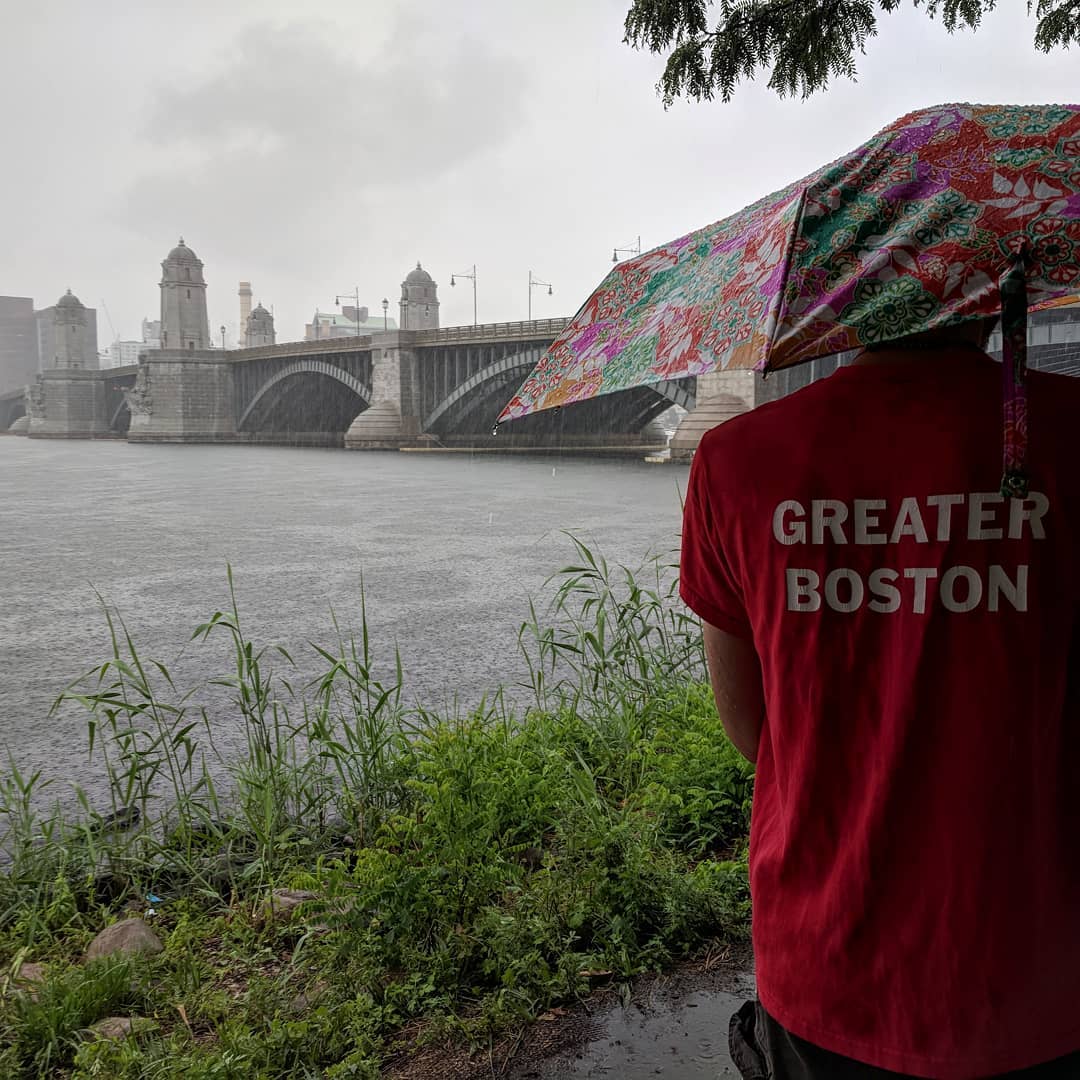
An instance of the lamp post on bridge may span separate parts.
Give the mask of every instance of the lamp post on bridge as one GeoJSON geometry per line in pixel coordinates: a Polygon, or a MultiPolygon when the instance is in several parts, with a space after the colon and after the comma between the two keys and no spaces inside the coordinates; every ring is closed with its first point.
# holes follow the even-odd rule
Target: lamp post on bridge
{"type": "Polygon", "coordinates": [[[389,302],[387,298],[384,298],[381,303],[384,314],[384,332],[388,331],[388,312],[389,302]]]}
{"type": "Polygon", "coordinates": [[[359,299],[359,293],[358,286],[354,286],[354,294],[337,294],[335,297],[335,305],[340,307],[340,303],[342,299],[354,298],[354,311],[356,330],[356,337],[360,338],[359,299]]]}
{"type": "MultiPolygon", "coordinates": [[[[474,263],[470,274],[463,272],[456,275],[461,277],[472,282],[474,317],[474,327],[478,325],[477,314],[477,279],[476,266],[474,263]]],[[[452,287],[456,285],[455,276],[452,273],[450,284],[452,287]]]]}
{"type": "Polygon", "coordinates": [[[551,283],[536,278],[531,270],[529,272],[529,291],[528,314],[529,322],[532,318],[531,311],[531,300],[533,287],[546,287],[548,291],[549,296],[553,295],[553,288],[551,283]]]}
{"type": "Polygon", "coordinates": [[[640,234],[636,239],[635,245],[622,248],[617,247],[613,249],[612,263],[618,263],[620,254],[628,256],[632,255],[637,256],[641,254],[641,239],[640,234]]]}
{"type": "Polygon", "coordinates": [[[224,351],[226,348],[225,339],[226,331],[226,327],[224,324],[220,326],[220,330],[222,343],[222,350],[224,351]]]}

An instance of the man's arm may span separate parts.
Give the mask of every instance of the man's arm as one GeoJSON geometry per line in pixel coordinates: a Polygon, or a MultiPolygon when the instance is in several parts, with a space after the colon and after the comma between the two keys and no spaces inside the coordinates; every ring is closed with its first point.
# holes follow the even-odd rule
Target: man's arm
{"type": "Polygon", "coordinates": [[[737,750],[752,763],[756,762],[765,711],[760,662],[751,640],[733,635],[703,621],[704,644],[710,679],[720,718],[726,732],[737,750]]]}

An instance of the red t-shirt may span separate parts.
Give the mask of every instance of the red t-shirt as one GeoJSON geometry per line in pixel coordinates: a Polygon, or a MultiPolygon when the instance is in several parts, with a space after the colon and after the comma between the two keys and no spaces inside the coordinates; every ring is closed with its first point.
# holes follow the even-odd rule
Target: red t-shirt
{"type": "Polygon", "coordinates": [[[708,432],[694,459],[686,501],[682,553],[681,597],[704,620],[729,633],[752,638],[762,665],[766,712],[758,759],[749,850],[758,992],[763,1005],[789,1031],[828,1050],[889,1070],[955,1080],[1026,1067],[1080,1049],[1080,468],[1080,378],[1030,374],[1030,499],[1010,505],[997,494],[1001,470],[1001,368],[973,349],[921,361],[852,367],[708,432]]]}

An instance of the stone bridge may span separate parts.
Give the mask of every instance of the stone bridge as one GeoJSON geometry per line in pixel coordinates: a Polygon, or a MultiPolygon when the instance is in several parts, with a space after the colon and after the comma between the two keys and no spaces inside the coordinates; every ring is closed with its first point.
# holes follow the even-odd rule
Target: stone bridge
{"type": "MultiPolygon", "coordinates": [[[[787,393],[836,368],[838,358],[829,358],[773,375],[765,382],[752,372],[727,372],[630,390],[503,424],[495,441],[494,417],[565,325],[565,319],[383,333],[240,350],[154,351],[142,355],[139,365],[102,371],[48,369],[26,393],[0,396],[0,432],[14,428],[37,437],[108,438],[164,442],[266,442],[380,449],[421,446],[626,447],[645,445],[649,422],[674,404],[689,411],[672,443],[673,450],[691,453],[704,429],[749,408],[787,393]]],[[[1034,316],[1029,333],[1031,367],[1080,375],[1080,316],[1067,312],[1034,316]]]]}
{"type": "Polygon", "coordinates": [[[19,408],[29,413],[29,434],[36,437],[127,438],[131,441],[186,442],[264,442],[347,446],[360,450],[432,445],[453,446],[640,445],[648,423],[674,404],[694,408],[694,379],[660,384],[503,425],[494,444],[494,418],[567,321],[558,319],[415,331],[398,331],[239,350],[161,350],[144,353],[138,366],[100,371],[51,370],[43,373],[29,395],[12,395],[11,421],[19,408]]]}

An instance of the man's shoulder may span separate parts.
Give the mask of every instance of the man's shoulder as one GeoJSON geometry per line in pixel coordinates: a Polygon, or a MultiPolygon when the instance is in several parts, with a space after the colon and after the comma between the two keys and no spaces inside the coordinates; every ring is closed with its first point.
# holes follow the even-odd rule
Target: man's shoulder
{"type": "Polygon", "coordinates": [[[699,445],[699,453],[728,455],[737,451],[754,452],[762,443],[772,447],[798,437],[804,426],[806,416],[814,416],[821,408],[825,400],[833,397],[839,386],[839,382],[830,377],[819,380],[784,397],[764,403],[730,419],[706,432],[699,445]]]}
{"type": "Polygon", "coordinates": [[[1073,406],[1080,401],[1080,378],[1075,375],[1070,375],[1034,370],[1028,372],[1029,385],[1032,391],[1051,401],[1060,401],[1069,406],[1073,406]]]}

